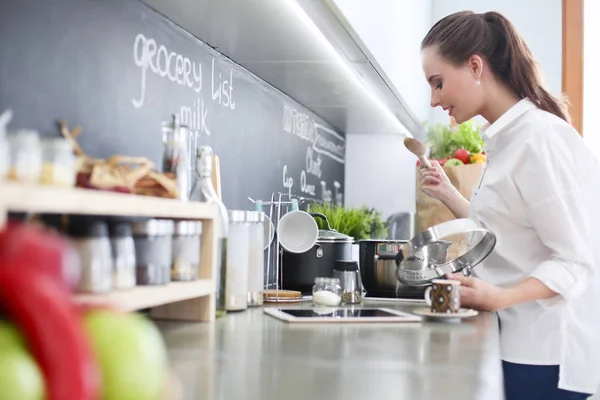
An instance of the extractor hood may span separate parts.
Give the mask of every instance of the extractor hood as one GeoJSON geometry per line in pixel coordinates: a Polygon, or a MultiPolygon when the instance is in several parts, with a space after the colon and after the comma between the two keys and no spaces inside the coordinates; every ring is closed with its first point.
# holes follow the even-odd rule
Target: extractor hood
{"type": "Polygon", "coordinates": [[[423,137],[423,130],[419,122],[335,4],[328,0],[143,0],[148,5],[195,36],[320,116],[346,134],[384,134],[423,137]]]}

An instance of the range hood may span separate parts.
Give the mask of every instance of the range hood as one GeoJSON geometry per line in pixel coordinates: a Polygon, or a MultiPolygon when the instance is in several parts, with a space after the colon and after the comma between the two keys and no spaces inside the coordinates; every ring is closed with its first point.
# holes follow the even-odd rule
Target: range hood
{"type": "Polygon", "coordinates": [[[339,130],[349,135],[358,134],[382,134],[423,137],[423,128],[417,119],[333,1],[327,0],[142,0],[148,5],[210,46],[322,117],[339,130]]]}

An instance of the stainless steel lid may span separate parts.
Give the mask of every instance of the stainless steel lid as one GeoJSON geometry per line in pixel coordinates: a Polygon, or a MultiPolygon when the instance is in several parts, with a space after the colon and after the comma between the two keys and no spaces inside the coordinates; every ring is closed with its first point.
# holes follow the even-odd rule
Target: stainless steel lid
{"type": "Polygon", "coordinates": [[[401,250],[396,259],[397,263],[397,279],[402,283],[414,286],[428,285],[433,279],[443,278],[446,274],[461,271],[466,274],[488,256],[496,245],[496,238],[493,233],[469,219],[457,219],[434,226],[417,235],[408,242],[401,246],[401,250]]]}
{"type": "Polygon", "coordinates": [[[174,224],[172,220],[150,219],[150,220],[139,222],[135,222],[133,225],[133,231],[134,235],[155,236],[159,236],[172,235],[174,228],[174,224]]]}
{"type": "Polygon", "coordinates": [[[174,227],[174,231],[175,235],[184,236],[191,236],[200,235],[202,232],[202,223],[199,221],[176,221],[174,227]]]}
{"type": "Polygon", "coordinates": [[[317,242],[319,243],[336,242],[353,242],[354,238],[350,236],[341,233],[337,231],[332,229],[333,230],[319,230],[317,242]]]}
{"type": "Polygon", "coordinates": [[[243,210],[230,210],[228,211],[229,223],[242,223],[247,222],[247,211],[243,210]]]}

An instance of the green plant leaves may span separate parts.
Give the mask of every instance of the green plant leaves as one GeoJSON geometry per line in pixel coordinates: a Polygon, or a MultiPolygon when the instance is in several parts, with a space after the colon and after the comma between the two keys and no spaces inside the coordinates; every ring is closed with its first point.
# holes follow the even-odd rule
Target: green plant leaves
{"type": "MultiPolygon", "coordinates": [[[[310,212],[316,212],[324,214],[328,218],[331,228],[339,232],[352,237],[356,240],[375,238],[387,238],[387,223],[382,220],[381,213],[374,209],[364,206],[360,208],[351,208],[347,209],[343,207],[327,203],[324,204],[312,203],[310,207],[310,212]]],[[[315,216],[319,229],[327,229],[325,221],[315,216]]]]}

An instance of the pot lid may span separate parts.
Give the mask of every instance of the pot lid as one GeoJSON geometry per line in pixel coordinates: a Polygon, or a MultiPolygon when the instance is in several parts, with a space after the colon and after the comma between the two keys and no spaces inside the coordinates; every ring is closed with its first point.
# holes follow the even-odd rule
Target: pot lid
{"type": "Polygon", "coordinates": [[[318,240],[335,241],[352,241],[355,239],[354,238],[347,235],[341,233],[333,229],[329,230],[319,230],[318,240]]]}
{"type": "Polygon", "coordinates": [[[442,278],[447,274],[461,271],[466,274],[488,256],[496,245],[496,238],[494,234],[480,225],[469,219],[456,219],[432,227],[415,236],[402,246],[397,258],[397,279],[402,283],[414,286],[428,285],[432,280],[442,278]]]}

